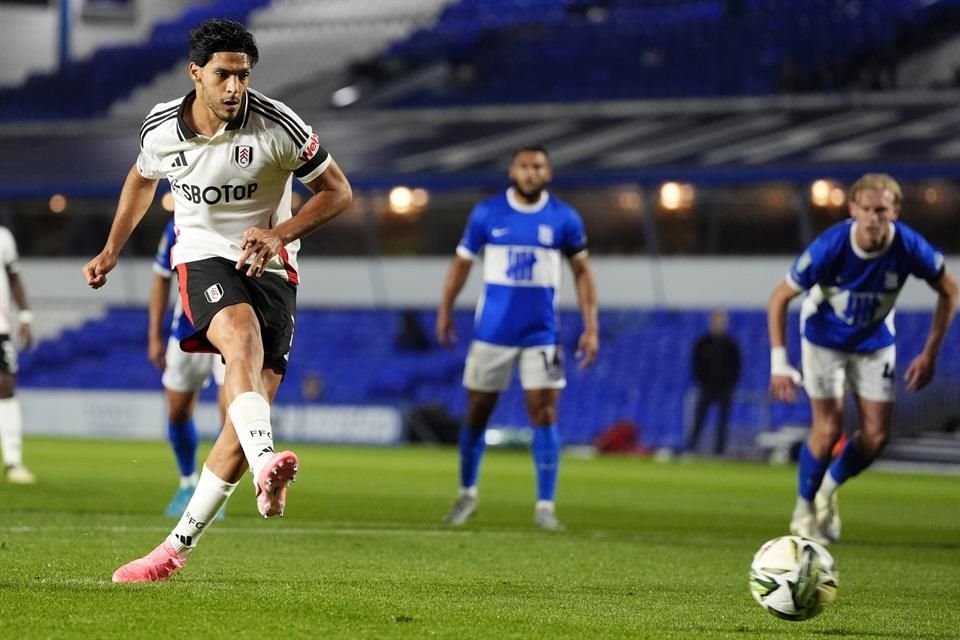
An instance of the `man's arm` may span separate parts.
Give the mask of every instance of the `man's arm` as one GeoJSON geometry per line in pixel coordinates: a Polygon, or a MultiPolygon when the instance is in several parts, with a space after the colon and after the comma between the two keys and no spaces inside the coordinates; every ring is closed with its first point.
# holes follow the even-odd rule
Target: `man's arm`
{"type": "Polygon", "coordinates": [[[115,215],[106,243],[102,251],[85,265],[82,270],[88,285],[95,289],[102,287],[106,282],[106,276],[116,265],[120,252],[134,230],[146,213],[155,195],[158,180],[143,178],[134,164],[128,173],[124,183],[115,215]]]}
{"type": "Polygon", "coordinates": [[[937,301],[927,339],[923,350],[909,365],[905,375],[908,390],[915,391],[924,388],[934,377],[936,360],[946,333],[953,319],[958,299],[958,286],[956,280],[945,270],[937,280],[929,283],[938,295],[937,301]]]}
{"type": "Polygon", "coordinates": [[[569,259],[574,278],[575,288],[584,328],[579,338],[576,356],[579,360],[580,369],[590,365],[595,359],[599,349],[597,296],[595,283],[588,258],[585,254],[569,259]]]}
{"type": "Polygon", "coordinates": [[[444,285],[440,304],[438,310],[435,330],[437,339],[440,344],[449,348],[455,343],[457,339],[452,312],[455,300],[464,287],[474,262],[458,255],[453,258],[447,273],[444,285]]]}
{"type": "Polygon", "coordinates": [[[165,346],[163,338],[163,317],[168,306],[171,283],[170,278],[166,278],[155,273],[153,279],[148,306],[148,358],[153,365],[162,372],[165,367],[165,346]]]}
{"type": "Polygon", "coordinates": [[[266,264],[286,245],[310,233],[342,213],[352,203],[352,190],[348,180],[335,161],[331,159],[330,164],[318,177],[306,185],[313,193],[312,197],[303,205],[296,215],[271,229],[250,228],[245,231],[241,243],[242,254],[236,264],[236,268],[240,269],[250,260],[246,275],[259,276],[263,274],[266,264]]]}
{"type": "Polygon", "coordinates": [[[18,273],[10,273],[8,270],[8,277],[12,298],[18,308],[18,335],[21,347],[26,349],[30,347],[32,343],[32,335],[31,331],[32,313],[29,307],[23,282],[18,273]]]}
{"type": "Polygon", "coordinates": [[[786,331],[787,311],[790,301],[800,293],[783,280],[776,287],[769,298],[767,311],[768,317],[768,330],[771,349],[771,369],[770,390],[771,394],[775,399],[787,402],[793,402],[796,398],[796,386],[802,381],[799,372],[790,365],[786,353],[786,331]]]}

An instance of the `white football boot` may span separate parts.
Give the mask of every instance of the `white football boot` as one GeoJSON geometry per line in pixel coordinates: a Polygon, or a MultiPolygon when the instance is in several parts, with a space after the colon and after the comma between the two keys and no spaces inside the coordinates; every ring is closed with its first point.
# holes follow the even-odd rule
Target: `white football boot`
{"type": "Polygon", "coordinates": [[[817,493],[814,500],[818,533],[821,538],[826,541],[824,544],[837,542],[840,538],[841,532],[841,522],[839,513],[837,493],[835,490],[828,499],[821,491],[817,493]]]}

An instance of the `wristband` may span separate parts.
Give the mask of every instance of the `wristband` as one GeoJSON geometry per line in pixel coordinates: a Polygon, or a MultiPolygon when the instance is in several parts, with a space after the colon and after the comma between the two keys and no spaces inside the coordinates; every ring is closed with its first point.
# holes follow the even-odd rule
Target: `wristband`
{"type": "Polygon", "coordinates": [[[18,312],[17,319],[20,324],[30,324],[33,319],[33,312],[27,309],[23,309],[18,312]]]}
{"type": "Polygon", "coordinates": [[[773,374],[779,374],[784,371],[792,368],[788,360],[786,348],[782,346],[771,347],[770,356],[770,369],[773,374]]]}

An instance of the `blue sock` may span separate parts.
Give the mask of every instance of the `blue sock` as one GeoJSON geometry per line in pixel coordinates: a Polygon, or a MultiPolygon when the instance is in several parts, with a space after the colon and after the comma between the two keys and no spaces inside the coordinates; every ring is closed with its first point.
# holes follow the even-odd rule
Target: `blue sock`
{"type": "Polygon", "coordinates": [[[820,460],[815,457],[810,450],[807,443],[805,441],[800,450],[798,472],[799,496],[809,501],[813,500],[829,464],[829,459],[820,460]]]}
{"type": "Polygon", "coordinates": [[[198,446],[198,436],[194,420],[191,418],[184,422],[180,423],[168,420],[168,439],[175,455],[181,476],[186,477],[196,473],[196,454],[198,446]]]}
{"type": "Polygon", "coordinates": [[[833,462],[830,466],[830,473],[834,481],[839,485],[848,479],[857,475],[869,466],[874,461],[864,456],[855,444],[855,439],[851,438],[844,447],[841,453],[833,462]]]}
{"type": "Polygon", "coordinates": [[[559,462],[560,444],[558,430],[555,424],[548,426],[533,427],[532,454],[536,468],[537,490],[537,501],[553,501],[557,482],[559,462]]]}
{"type": "Polygon", "coordinates": [[[485,428],[476,429],[466,426],[461,426],[459,433],[460,475],[461,487],[468,488],[476,486],[480,464],[485,448],[485,428]]]}

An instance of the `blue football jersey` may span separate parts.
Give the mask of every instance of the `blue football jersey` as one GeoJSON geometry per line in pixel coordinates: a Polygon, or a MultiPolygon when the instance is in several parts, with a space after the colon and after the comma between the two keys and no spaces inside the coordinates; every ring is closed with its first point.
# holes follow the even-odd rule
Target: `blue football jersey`
{"type": "Polygon", "coordinates": [[[847,220],[831,227],[815,239],[791,267],[787,280],[795,289],[808,291],[801,310],[801,333],[811,343],[827,348],[848,352],[871,352],[894,344],[894,303],[908,276],[912,275],[929,281],[937,279],[944,270],[943,254],[931,246],[920,234],[901,222],[892,222],[888,246],[874,252],[864,252],[854,242],[855,221],[847,220]]]}
{"type": "Polygon", "coordinates": [[[573,208],[544,192],[539,203],[527,205],[515,199],[512,189],[478,203],[473,210],[457,251],[460,256],[469,259],[483,253],[484,292],[477,306],[474,338],[497,345],[523,347],[547,345],[557,343],[556,295],[561,282],[562,256],[573,257],[586,251],[587,239],[582,220],[573,208]]]}
{"type": "MultiPolygon", "coordinates": [[[[176,230],[173,217],[171,218],[158,244],[157,250],[154,258],[153,267],[154,272],[164,278],[171,278],[173,273],[172,259],[171,255],[173,247],[177,240],[176,230]]],[[[170,330],[171,336],[179,341],[192,335],[196,331],[190,321],[183,313],[182,301],[177,294],[174,307],[170,330]]]]}

